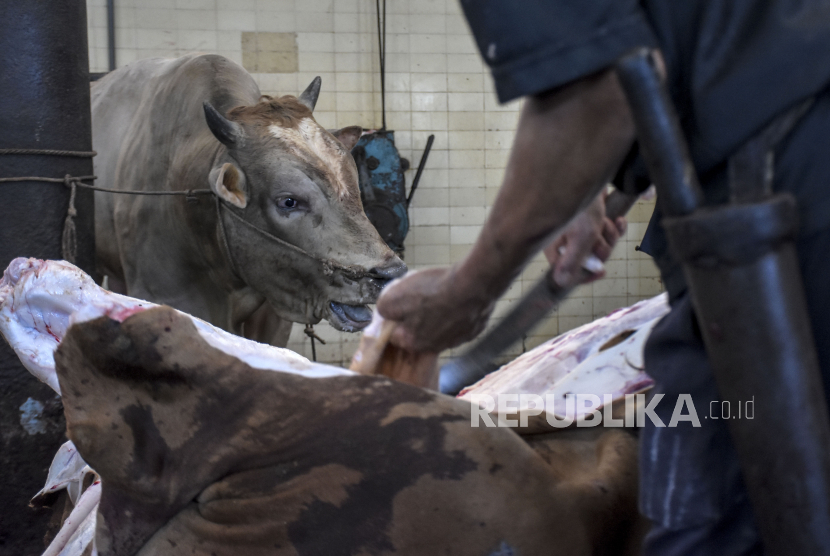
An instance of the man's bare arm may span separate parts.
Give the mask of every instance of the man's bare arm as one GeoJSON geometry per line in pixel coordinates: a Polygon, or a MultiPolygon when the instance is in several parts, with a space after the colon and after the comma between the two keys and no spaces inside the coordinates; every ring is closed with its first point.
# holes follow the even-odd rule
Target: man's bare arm
{"type": "Polygon", "coordinates": [[[539,97],[527,97],[502,186],[491,212],[491,216],[474,247],[459,269],[458,276],[486,281],[491,295],[500,296],[526,262],[545,245],[555,231],[559,230],[597,195],[603,186],[610,181],[634,139],[634,127],[624,95],[613,72],[609,70],[539,97]]]}
{"type": "Polygon", "coordinates": [[[555,240],[547,244],[543,251],[554,273],[554,280],[565,288],[600,279],[605,276],[605,270],[593,270],[587,275],[582,271],[589,256],[603,263],[609,258],[617,242],[627,229],[627,221],[624,215],[613,220],[606,216],[606,200],[608,191],[599,195],[569,223],[564,231],[557,236],[555,240]]]}
{"type": "Polygon", "coordinates": [[[392,339],[401,347],[417,351],[436,351],[456,345],[475,336],[483,328],[495,300],[504,292],[526,263],[536,253],[583,208],[594,199],[604,184],[610,180],[632,143],[635,135],[634,126],[624,94],[612,70],[607,70],[542,95],[526,99],[502,187],[490,215],[472,251],[461,263],[449,269],[433,269],[417,273],[391,285],[379,300],[378,309],[384,317],[401,322],[392,339]]]}

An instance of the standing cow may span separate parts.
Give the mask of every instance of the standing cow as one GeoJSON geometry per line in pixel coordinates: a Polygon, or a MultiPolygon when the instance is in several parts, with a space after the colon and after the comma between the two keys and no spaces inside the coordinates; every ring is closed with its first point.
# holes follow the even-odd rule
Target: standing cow
{"type": "Polygon", "coordinates": [[[374,302],[386,282],[405,273],[406,267],[387,247],[362,211],[355,164],[349,152],[361,134],[360,127],[349,127],[330,133],[317,124],[312,115],[321,83],[317,77],[299,97],[263,97],[251,76],[240,66],[218,55],[190,55],[176,59],[149,59],[130,64],[104,77],[92,86],[92,121],[98,186],[133,191],[181,191],[210,188],[215,195],[181,196],[148,196],[96,193],[96,238],[99,270],[109,277],[111,287],[154,302],[170,305],[231,331],[241,334],[244,322],[275,314],[265,332],[245,335],[284,346],[292,322],[315,323],[325,318],[337,329],[351,331],[364,327],[372,316],[365,304],[374,302]]]}

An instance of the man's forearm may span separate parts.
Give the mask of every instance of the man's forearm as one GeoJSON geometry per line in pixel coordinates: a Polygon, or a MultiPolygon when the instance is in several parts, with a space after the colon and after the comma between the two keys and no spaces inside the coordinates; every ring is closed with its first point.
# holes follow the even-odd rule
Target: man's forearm
{"type": "Polygon", "coordinates": [[[600,190],[612,177],[634,140],[634,125],[624,95],[611,69],[543,95],[526,98],[502,186],[490,215],[473,249],[454,271],[460,288],[472,288],[484,297],[494,299],[501,295],[529,259],[543,247],[553,234],[562,229],[600,190]]]}

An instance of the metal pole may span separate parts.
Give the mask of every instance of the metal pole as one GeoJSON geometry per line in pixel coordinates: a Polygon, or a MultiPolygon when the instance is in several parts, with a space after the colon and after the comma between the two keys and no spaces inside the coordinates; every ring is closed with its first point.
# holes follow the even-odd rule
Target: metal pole
{"type": "MultiPolygon", "coordinates": [[[[84,0],[28,0],[24,2],[0,2],[0,49],[2,60],[0,85],[0,149],[45,149],[91,151],[91,131],[86,4],[84,0]]],[[[50,512],[29,509],[29,500],[44,484],[47,471],[56,450],[65,439],[65,426],[60,399],[52,390],[32,377],[20,364],[17,357],[5,341],[0,340],[0,467],[0,552],[22,556],[42,554],[50,512]]],[[[21,256],[61,259],[61,239],[71,191],[59,184],[24,182],[0,184],[0,269],[4,269],[13,258],[21,256]]],[[[34,155],[1,155],[0,160],[0,177],[38,176],[61,178],[68,174],[75,176],[92,175],[92,160],[88,158],[34,155]]],[[[93,193],[78,189],[76,201],[77,264],[89,273],[94,267],[93,193]]]]}
{"type": "Polygon", "coordinates": [[[413,195],[418,186],[420,180],[428,157],[432,147],[435,137],[432,133],[428,138],[426,146],[421,158],[407,198],[406,199],[406,207],[409,208],[413,195]]]}
{"type": "Polygon", "coordinates": [[[116,68],[116,52],[115,29],[115,0],[107,0],[107,23],[108,53],[109,71],[114,71],[116,68]]]}

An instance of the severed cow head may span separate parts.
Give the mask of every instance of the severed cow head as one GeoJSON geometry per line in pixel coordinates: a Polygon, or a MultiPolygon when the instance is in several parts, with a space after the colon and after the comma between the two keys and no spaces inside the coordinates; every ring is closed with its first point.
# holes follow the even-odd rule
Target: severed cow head
{"type": "Polygon", "coordinates": [[[287,96],[276,98],[264,96],[255,105],[232,108],[225,116],[206,101],[204,105],[206,120],[213,134],[225,147],[218,155],[209,176],[210,187],[224,203],[221,215],[231,259],[240,278],[267,298],[280,317],[296,322],[314,323],[325,317],[338,329],[349,331],[361,329],[369,323],[372,315],[365,304],[375,302],[382,287],[389,281],[404,274],[407,267],[386,245],[365,215],[360,198],[357,170],[350,151],[363,131],[355,126],[329,132],[315,121],[312,114],[322,82],[318,76],[298,98],[287,96]]]}

